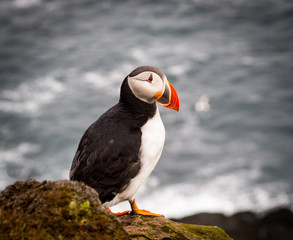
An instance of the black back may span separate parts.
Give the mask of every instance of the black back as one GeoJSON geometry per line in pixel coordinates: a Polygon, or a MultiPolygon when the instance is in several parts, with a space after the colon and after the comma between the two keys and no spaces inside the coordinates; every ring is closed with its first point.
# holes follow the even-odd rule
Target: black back
{"type": "Polygon", "coordinates": [[[141,164],[139,160],[140,156],[141,136],[142,135],[141,128],[149,118],[153,117],[156,111],[156,105],[146,103],[136,98],[131,91],[128,84],[127,77],[122,83],[119,103],[112,107],[87,129],[80,141],[77,151],[73,160],[70,172],[70,179],[80,181],[92,187],[97,191],[102,202],[110,201],[114,198],[116,194],[122,192],[128,185],[131,179],[137,175],[141,168],[141,164]]]}

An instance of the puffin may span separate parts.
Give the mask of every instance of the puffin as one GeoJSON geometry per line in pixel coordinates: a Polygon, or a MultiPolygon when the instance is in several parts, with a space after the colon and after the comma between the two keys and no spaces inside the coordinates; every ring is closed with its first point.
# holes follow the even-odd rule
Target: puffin
{"type": "Polygon", "coordinates": [[[85,132],[80,141],[75,155],[73,159],[69,175],[70,180],[80,181],[96,190],[102,203],[102,207],[108,209],[111,213],[117,215],[132,214],[163,216],[137,207],[134,196],[137,191],[154,169],[161,155],[165,140],[165,129],[158,110],[157,104],[179,112],[179,99],[176,91],[167,79],[163,71],[153,66],[140,66],[132,71],[123,81],[120,90],[120,97],[119,102],[104,113],[93,123],[88,128],[85,132]],[[124,201],[129,201],[131,207],[131,211],[127,211],[115,213],[110,210],[110,207],[124,201]]]}

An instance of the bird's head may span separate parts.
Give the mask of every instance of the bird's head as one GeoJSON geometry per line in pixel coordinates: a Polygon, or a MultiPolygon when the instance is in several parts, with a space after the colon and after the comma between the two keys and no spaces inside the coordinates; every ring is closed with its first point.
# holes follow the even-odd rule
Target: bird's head
{"type": "Polygon", "coordinates": [[[127,78],[129,87],[134,95],[139,99],[150,104],[157,102],[159,104],[167,108],[179,111],[179,99],[177,93],[173,87],[168,81],[164,73],[159,69],[155,67],[151,66],[142,66],[137,68],[130,73],[127,78]]]}

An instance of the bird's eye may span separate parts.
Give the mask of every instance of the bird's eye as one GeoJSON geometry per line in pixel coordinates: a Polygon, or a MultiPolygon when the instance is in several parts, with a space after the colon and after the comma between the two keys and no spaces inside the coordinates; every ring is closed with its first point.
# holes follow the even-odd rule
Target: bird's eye
{"type": "Polygon", "coordinates": [[[152,73],[147,80],[148,81],[151,83],[153,80],[153,78],[152,73]]]}

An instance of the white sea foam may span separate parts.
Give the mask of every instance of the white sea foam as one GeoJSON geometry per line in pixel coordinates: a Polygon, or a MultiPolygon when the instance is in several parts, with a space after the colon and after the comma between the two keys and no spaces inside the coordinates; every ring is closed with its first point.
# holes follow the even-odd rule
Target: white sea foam
{"type": "Polygon", "coordinates": [[[144,53],[146,52],[142,51],[142,49],[138,48],[133,48],[132,50],[131,48],[130,55],[137,61],[141,61],[143,58],[145,62],[146,61],[148,60],[148,55],[144,53]]]}
{"type": "Polygon", "coordinates": [[[132,70],[133,66],[126,64],[122,64],[122,65],[118,67],[118,68],[108,72],[96,72],[90,71],[85,73],[81,76],[84,81],[92,86],[98,90],[96,91],[102,91],[103,93],[104,94],[117,97],[118,95],[119,97],[120,86],[122,82],[122,81],[126,75],[132,70]],[[125,76],[123,74],[125,72],[125,76]]]}
{"type": "Polygon", "coordinates": [[[44,105],[52,102],[58,94],[64,91],[64,85],[52,76],[48,76],[43,78],[37,79],[32,82],[25,82],[19,85],[16,89],[10,90],[3,90],[2,95],[0,102],[0,110],[8,112],[12,112],[24,114],[28,114],[37,113],[44,105]]]}
{"type": "Polygon", "coordinates": [[[25,142],[24,142],[13,148],[3,149],[5,148],[0,148],[0,173],[1,171],[0,180],[0,189],[2,189],[13,182],[19,179],[26,178],[30,170],[29,163],[26,161],[28,160],[26,156],[30,154],[36,153],[40,151],[40,147],[38,145],[25,142]],[[11,176],[11,174],[9,174],[9,164],[11,167],[11,165],[18,168],[18,175],[16,176],[11,176]]]}
{"type": "Polygon", "coordinates": [[[209,99],[208,95],[204,94],[205,95],[201,95],[198,101],[196,102],[194,107],[196,112],[208,112],[210,109],[209,99]]]}
{"type": "Polygon", "coordinates": [[[20,8],[27,8],[32,6],[41,4],[42,1],[40,0],[14,0],[13,3],[14,6],[20,8]]]}
{"type": "Polygon", "coordinates": [[[84,75],[84,80],[88,83],[90,84],[98,90],[103,91],[104,94],[108,95],[117,96],[119,93],[119,88],[120,86],[117,79],[119,79],[119,82],[121,82],[120,77],[121,79],[121,73],[120,76],[115,76],[115,73],[113,73],[109,75],[108,74],[102,75],[101,73],[93,72],[86,72],[84,75]]]}
{"type": "Polygon", "coordinates": [[[6,161],[18,163],[23,161],[25,159],[24,155],[31,153],[35,153],[35,152],[39,151],[39,146],[34,144],[23,142],[14,148],[8,149],[1,149],[0,154],[1,163],[2,162],[8,162],[6,161]]]}
{"type": "Polygon", "coordinates": [[[191,69],[191,65],[188,63],[181,63],[183,64],[179,64],[168,67],[167,71],[169,71],[167,72],[175,75],[180,76],[181,76],[189,70],[191,69]]]}

